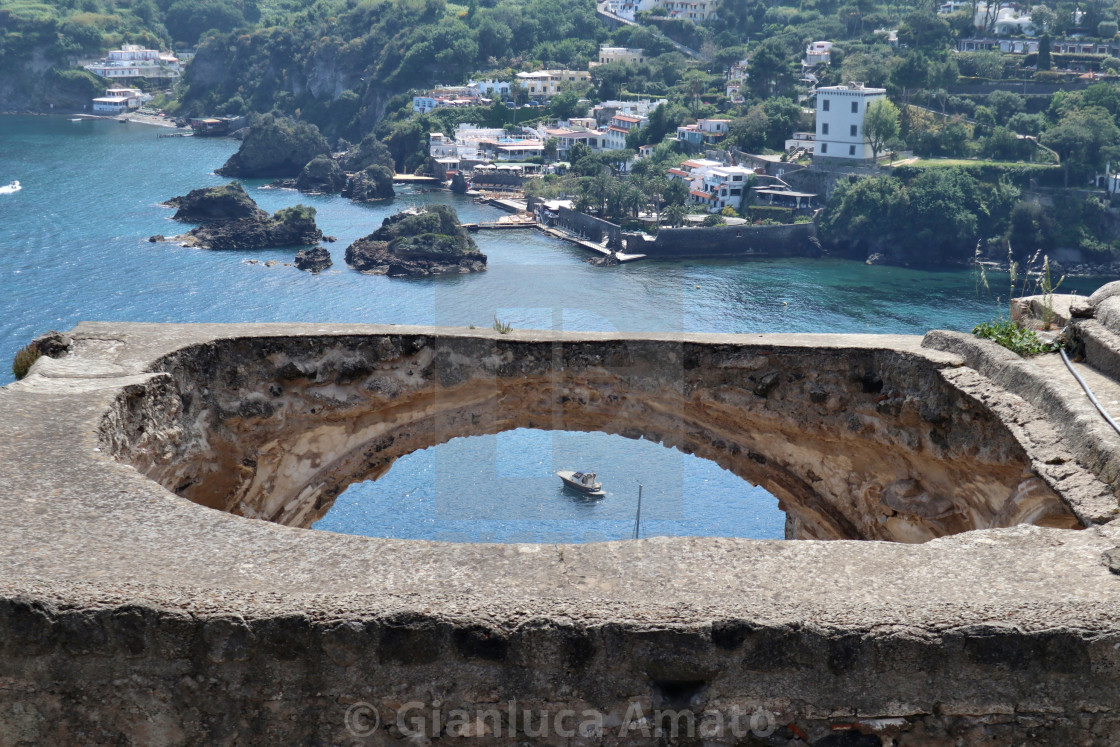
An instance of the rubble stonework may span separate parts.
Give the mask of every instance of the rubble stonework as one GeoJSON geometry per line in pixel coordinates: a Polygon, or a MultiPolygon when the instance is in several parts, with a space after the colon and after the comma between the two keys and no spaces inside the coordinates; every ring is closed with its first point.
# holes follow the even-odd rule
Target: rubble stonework
{"type": "Polygon", "coordinates": [[[991,742],[1115,743],[1120,734],[1120,582],[1108,560],[1120,540],[1114,491],[1088,465],[1110,442],[1065,440],[1051,411],[1031,404],[1026,376],[989,343],[943,333],[927,338],[893,336],[595,334],[346,325],[180,325],[83,323],[67,334],[68,348],[39,359],[24,380],[0,390],[0,472],[5,514],[0,534],[0,743],[87,741],[404,743],[416,723],[445,743],[650,744],[657,728],[694,728],[717,743],[820,741],[839,730],[887,739],[991,742]],[[664,538],[582,545],[475,545],[355,537],[304,530],[351,481],[382,475],[398,456],[451,438],[517,427],[599,430],[650,438],[708,458],[764,486],[782,501],[791,537],[901,540],[861,542],[664,538]]]}

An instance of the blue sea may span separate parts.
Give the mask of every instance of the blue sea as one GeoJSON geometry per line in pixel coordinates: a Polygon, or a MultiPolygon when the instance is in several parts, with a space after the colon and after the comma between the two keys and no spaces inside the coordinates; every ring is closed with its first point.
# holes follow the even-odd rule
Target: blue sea
{"type": "MultiPolygon", "coordinates": [[[[379,227],[384,216],[427,201],[451,204],[464,222],[494,220],[500,212],[448,193],[403,190],[391,203],[359,206],[337,196],[310,196],[246,181],[251,196],[269,212],[302,202],[316,208],[321,229],[339,240],[328,245],[336,266],[317,277],[288,266],[297,249],[247,252],[214,252],[146,242],[149,235],[183,233],[160,202],[195,188],[226,182],[212,172],[237,148],[234,140],[156,137],[163,129],[144,125],[53,117],[0,116],[0,185],[19,179],[22,191],[0,195],[0,361],[9,361],[21,345],[48,329],[67,330],[81,320],[168,322],[340,322],[491,326],[495,317],[520,328],[612,331],[922,333],[932,328],[964,330],[999,314],[994,299],[979,291],[971,272],[933,272],[832,260],[639,262],[615,268],[592,268],[583,250],[533,231],[481,233],[476,239],[490,261],[485,273],[434,279],[393,279],[357,274],[342,261],[347,244],[379,227]]],[[[466,541],[587,542],[633,536],[639,481],[643,486],[641,535],[783,537],[784,516],[772,496],[707,461],[656,444],[604,434],[515,430],[494,436],[462,438],[400,458],[383,479],[350,487],[315,529],[364,535],[466,541]],[[596,470],[608,495],[590,501],[564,492],[553,473],[557,469],[596,470]]],[[[1100,283],[1068,280],[1063,287],[1088,292],[1100,283]]],[[[1000,290],[1007,276],[988,278],[1000,290]]],[[[0,384],[12,380],[5,363],[0,384]]]]}

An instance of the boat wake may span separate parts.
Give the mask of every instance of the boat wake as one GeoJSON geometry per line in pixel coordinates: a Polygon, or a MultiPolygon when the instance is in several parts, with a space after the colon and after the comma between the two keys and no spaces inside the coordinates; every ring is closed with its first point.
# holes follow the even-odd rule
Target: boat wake
{"type": "Polygon", "coordinates": [[[12,181],[9,185],[5,186],[0,186],[0,194],[9,194],[17,192],[21,190],[22,188],[19,181],[12,181]]]}

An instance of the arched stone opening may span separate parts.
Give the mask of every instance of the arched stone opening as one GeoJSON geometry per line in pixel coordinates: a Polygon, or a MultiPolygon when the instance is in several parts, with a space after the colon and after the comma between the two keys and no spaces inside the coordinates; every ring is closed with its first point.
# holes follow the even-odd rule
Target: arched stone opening
{"type": "Polygon", "coordinates": [[[710,461],[654,442],[605,433],[516,429],[495,435],[455,437],[448,442],[400,456],[379,480],[354,482],[338,495],[329,511],[312,525],[313,529],[363,537],[496,544],[587,544],[630,539],[634,535],[640,483],[642,496],[640,537],[708,537],[771,540],[784,538],[786,515],[773,495],[710,461]],[[564,486],[555,472],[566,469],[587,469],[596,472],[605,494],[589,497],[564,486]]]}
{"type": "Polygon", "coordinates": [[[1081,524],[1059,496],[1031,470],[1031,461],[1009,430],[985,405],[946,380],[937,356],[879,347],[813,345],[808,337],[767,338],[754,345],[740,338],[615,335],[508,335],[442,330],[435,334],[230,339],[180,350],[155,365],[164,375],[129,391],[108,417],[118,421],[104,430],[115,453],[178,494],[213,508],[293,526],[311,526],[351,482],[379,478],[399,456],[461,436],[490,434],[516,428],[606,432],[652,440],[713,461],[776,496],[787,513],[787,538],[872,539],[917,542],[962,531],[1027,523],[1074,529],[1081,524]]]}

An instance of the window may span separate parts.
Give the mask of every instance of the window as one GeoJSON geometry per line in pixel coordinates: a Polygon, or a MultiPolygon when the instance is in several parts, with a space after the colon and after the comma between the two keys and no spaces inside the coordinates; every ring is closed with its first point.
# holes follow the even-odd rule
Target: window
{"type": "Polygon", "coordinates": [[[858,133],[858,125],[851,125],[850,128],[850,134],[852,137],[856,137],[858,133]]]}
{"type": "Polygon", "coordinates": [[[856,146],[854,145],[850,145],[849,148],[849,155],[852,156],[856,155],[856,146]]]}
{"type": "Polygon", "coordinates": [[[851,112],[854,113],[858,113],[859,109],[859,105],[858,101],[853,101],[851,105],[851,112]]]}
{"type": "Polygon", "coordinates": [[[830,102],[827,98],[822,101],[822,111],[826,112],[830,111],[830,102]]]}
{"type": "Polygon", "coordinates": [[[821,146],[821,153],[823,154],[827,153],[827,143],[822,143],[821,146]]]}
{"type": "Polygon", "coordinates": [[[822,135],[828,135],[829,133],[829,124],[827,123],[822,123],[822,135]]]}
{"type": "Polygon", "coordinates": [[[742,181],[742,177],[741,175],[737,175],[732,177],[732,181],[742,181]]]}

